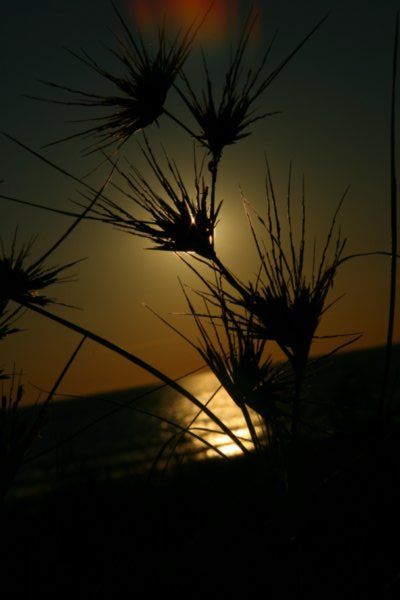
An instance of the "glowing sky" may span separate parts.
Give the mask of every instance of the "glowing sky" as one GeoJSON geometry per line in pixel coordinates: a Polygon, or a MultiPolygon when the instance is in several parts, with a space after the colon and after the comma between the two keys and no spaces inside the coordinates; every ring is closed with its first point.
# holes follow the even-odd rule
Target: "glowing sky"
{"type": "MultiPolygon", "coordinates": [[[[283,201],[289,162],[293,160],[297,186],[305,173],[310,236],[323,237],[340,195],[349,183],[352,187],[340,218],[351,252],[389,248],[388,182],[390,72],[396,0],[388,0],[382,5],[366,0],[311,0],[305,4],[290,0],[271,0],[259,3],[260,19],[257,43],[250,49],[247,64],[256,65],[276,28],[280,33],[269,63],[272,70],[329,9],[332,16],[261,99],[259,108],[283,113],[259,123],[250,138],[225,152],[218,193],[224,204],[216,239],[223,260],[240,276],[250,279],[256,270],[253,245],[243,217],[239,184],[258,211],[264,210],[264,151],[268,152],[279,196],[283,201]]],[[[81,226],[53,259],[58,263],[87,257],[86,261],[76,267],[77,282],[54,289],[51,294],[80,310],[59,307],[53,310],[115,341],[175,377],[201,362],[186,344],[154,318],[141,304],[146,302],[164,316],[185,309],[176,276],[198,287],[198,283],[174,256],[144,251],[147,243],[104,226],[87,223],[81,226]]],[[[3,80],[0,101],[1,127],[36,149],[79,128],[69,121],[89,116],[80,109],[37,103],[22,96],[49,94],[36,80],[44,79],[91,91],[102,91],[102,81],[62,48],[83,49],[113,70],[116,64],[101,44],[114,42],[106,27],[119,28],[108,2],[80,2],[40,0],[34,3],[24,0],[4,6],[0,30],[0,68],[3,80]]],[[[384,344],[387,313],[388,263],[380,257],[348,264],[340,274],[333,297],[347,294],[326,316],[322,333],[361,331],[364,335],[357,347],[384,344]]],[[[15,365],[27,373],[27,380],[40,387],[49,387],[77,343],[76,336],[35,316],[26,315],[20,325],[27,330],[6,340],[0,347],[0,365],[15,365]]],[[[80,201],[76,185],[1,137],[0,144],[0,177],[4,193],[68,209],[71,199],[80,201]]],[[[77,394],[131,386],[148,380],[148,376],[103,349],[87,343],[63,388],[64,393],[77,394]]],[[[208,55],[213,76],[222,77],[235,36],[235,23],[242,23],[251,3],[246,0],[217,0],[200,40],[208,55]]],[[[39,233],[37,253],[46,248],[70,225],[66,218],[0,202],[0,234],[8,244],[17,225],[22,240],[39,233]]],[[[161,118],[159,127],[151,127],[147,133],[156,148],[162,142],[191,181],[192,141],[171,123],[161,118]]],[[[77,140],[45,151],[46,155],[80,176],[88,173],[99,160],[80,156],[82,144],[77,140]]],[[[118,5],[123,13],[150,32],[156,18],[145,8],[154,4],[143,0],[121,0],[118,5]]],[[[162,3],[178,26],[191,20],[199,5],[203,10],[207,2],[171,0],[162,3]]],[[[185,68],[200,90],[202,85],[198,46],[185,68]]],[[[189,116],[173,93],[168,100],[168,108],[190,124],[189,116]]],[[[131,161],[146,170],[134,139],[125,149],[131,161]]],[[[171,321],[189,335],[195,335],[189,319],[171,316],[171,321]]],[[[107,173],[99,169],[89,178],[93,185],[100,185],[107,173]]]]}
{"type": "MultiPolygon", "coordinates": [[[[129,0],[131,12],[142,30],[151,28],[165,17],[167,23],[173,23],[176,28],[185,28],[199,20],[199,15],[203,16],[211,4],[202,0],[129,0]]],[[[225,40],[230,31],[238,26],[240,0],[215,0],[207,19],[199,33],[198,40],[202,42],[219,41],[225,40]]],[[[261,18],[261,5],[259,1],[256,5],[261,18]]]]}

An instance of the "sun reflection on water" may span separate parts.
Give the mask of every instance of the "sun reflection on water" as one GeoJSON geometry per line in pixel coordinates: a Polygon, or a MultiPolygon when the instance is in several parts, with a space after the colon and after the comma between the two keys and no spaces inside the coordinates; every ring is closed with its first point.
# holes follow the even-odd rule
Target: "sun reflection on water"
{"type": "MultiPolygon", "coordinates": [[[[225,434],[212,434],[207,438],[209,442],[221,450],[225,456],[230,457],[239,455],[242,453],[240,448],[225,434]]],[[[247,428],[238,428],[233,430],[233,432],[244,444],[249,450],[253,450],[253,445],[249,437],[249,433],[247,428]]],[[[205,457],[210,458],[215,458],[215,452],[208,448],[205,453],[205,457]]]]}
{"type": "MultiPolygon", "coordinates": [[[[244,422],[243,413],[224,390],[220,390],[208,406],[230,429],[235,436],[239,438],[246,448],[252,450],[253,446],[248,429],[244,422]]],[[[202,413],[191,427],[192,431],[199,435],[205,440],[220,450],[225,456],[230,457],[240,455],[242,451],[227,434],[217,432],[217,427],[208,416],[202,413]]],[[[213,373],[205,373],[191,378],[187,386],[191,391],[203,404],[207,403],[218,387],[218,383],[213,373]]],[[[216,452],[191,436],[187,436],[185,444],[185,453],[190,454],[192,459],[199,460],[219,457],[216,452]]],[[[186,399],[176,398],[175,406],[176,416],[184,414],[188,409],[186,399]]],[[[253,414],[256,433],[262,437],[263,433],[263,428],[257,416],[253,414]]]]}
{"type": "MultiPolygon", "coordinates": [[[[75,437],[56,452],[45,453],[43,457],[20,471],[14,486],[14,495],[28,495],[51,489],[51,485],[57,485],[62,471],[62,481],[74,481],[81,468],[86,476],[89,472],[99,480],[112,480],[140,474],[148,476],[154,467],[157,458],[157,472],[164,473],[183,462],[200,461],[215,459],[222,460],[220,455],[198,439],[171,427],[172,421],[183,427],[190,427],[193,432],[229,458],[240,455],[242,451],[229,436],[223,433],[213,421],[185,398],[163,388],[151,398],[145,397],[139,406],[165,418],[164,422],[148,418],[133,411],[122,411],[115,414],[113,418],[104,421],[104,428],[98,427],[85,431],[85,435],[75,437]],[[161,458],[159,449],[164,449],[161,458]],[[78,458],[71,462],[71,456],[78,458]]],[[[204,405],[212,398],[208,406],[240,440],[251,451],[253,447],[243,414],[224,390],[214,394],[220,385],[213,374],[207,372],[186,378],[183,385],[204,405]]],[[[53,442],[53,431],[57,431],[61,439],[66,438],[82,426],[82,421],[97,418],[101,412],[101,396],[94,401],[89,399],[58,404],[49,424],[50,429],[41,437],[42,449],[53,442]]],[[[252,414],[257,434],[263,438],[263,429],[256,415],[252,414]]],[[[127,401],[126,392],[120,401],[127,401]]]]}

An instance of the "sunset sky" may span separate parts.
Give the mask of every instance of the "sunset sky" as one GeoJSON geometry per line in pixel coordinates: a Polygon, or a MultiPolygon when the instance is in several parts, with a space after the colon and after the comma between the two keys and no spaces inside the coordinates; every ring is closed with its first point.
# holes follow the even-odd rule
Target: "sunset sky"
{"type": "MultiPolygon", "coordinates": [[[[339,198],[348,184],[352,185],[340,218],[349,253],[389,249],[389,129],[392,53],[395,15],[399,3],[393,0],[377,3],[370,0],[311,0],[305,3],[286,0],[233,1],[217,0],[184,71],[199,90],[204,83],[199,65],[199,42],[204,47],[214,78],[221,80],[229,60],[230,45],[234,43],[251,4],[257,7],[260,18],[244,65],[256,67],[276,28],[280,32],[265,71],[270,72],[329,10],[330,18],[268,89],[258,104],[266,112],[283,111],[255,125],[253,135],[224,153],[218,197],[225,200],[216,236],[217,249],[228,266],[243,279],[252,279],[257,269],[253,245],[243,212],[240,189],[258,212],[264,211],[264,152],[268,154],[278,195],[283,203],[289,163],[293,160],[296,192],[300,192],[301,176],[305,174],[309,238],[323,239],[339,198]]],[[[175,377],[202,363],[187,344],[142,307],[145,302],[190,336],[196,336],[189,317],[171,315],[186,310],[177,278],[198,287],[197,282],[175,255],[144,250],[150,244],[101,224],[84,223],[54,256],[52,264],[87,258],[75,268],[77,281],[51,290],[50,295],[79,309],[56,307],[50,309],[101,334],[175,377]]],[[[23,95],[44,96],[66,100],[66,94],[45,88],[38,80],[46,80],[90,92],[110,91],[102,79],[64,50],[85,50],[101,64],[118,73],[119,67],[102,44],[114,45],[109,29],[121,30],[111,6],[106,0],[95,3],[83,0],[25,1],[3,5],[0,32],[1,97],[0,102],[1,128],[38,151],[44,144],[78,131],[82,125],[70,121],[94,116],[89,110],[37,102],[23,95]]],[[[348,263],[341,271],[331,298],[346,295],[326,316],[319,333],[364,332],[354,348],[384,344],[386,332],[389,261],[384,258],[367,258],[348,263]]],[[[38,387],[49,388],[78,342],[77,336],[37,316],[25,315],[19,324],[24,331],[3,341],[0,347],[0,365],[25,371],[27,381],[38,387]]],[[[79,197],[78,186],[2,136],[0,142],[2,193],[68,210],[79,197]]],[[[61,389],[65,394],[83,394],[131,386],[150,381],[147,374],[88,341],[61,389]]],[[[38,234],[34,249],[35,256],[48,247],[70,224],[68,218],[0,201],[0,234],[7,247],[17,227],[20,242],[38,234]]],[[[150,45],[160,4],[167,8],[167,25],[177,29],[209,5],[199,0],[118,0],[117,5],[134,31],[138,23],[150,45]]],[[[172,123],[165,119],[145,130],[156,151],[162,143],[180,167],[189,187],[192,176],[193,141],[172,123]]],[[[90,172],[99,161],[99,156],[82,157],[83,142],[79,139],[43,150],[44,155],[80,177],[90,172]]],[[[139,133],[123,149],[130,162],[145,170],[138,146],[139,133]]],[[[174,92],[167,100],[167,108],[191,126],[190,117],[174,92]]],[[[90,176],[89,181],[98,188],[108,175],[107,166],[90,176]]],[[[329,347],[320,343],[314,350],[320,352],[329,347]]]]}

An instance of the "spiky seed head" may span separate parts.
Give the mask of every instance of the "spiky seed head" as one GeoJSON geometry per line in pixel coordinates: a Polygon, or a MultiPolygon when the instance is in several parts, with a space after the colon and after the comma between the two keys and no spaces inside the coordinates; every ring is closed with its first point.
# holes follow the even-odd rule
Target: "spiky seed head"
{"type": "Polygon", "coordinates": [[[7,254],[2,246],[0,256],[0,306],[4,310],[10,300],[20,304],[30,303],[44,306],[54,301],[42,294],[43,290],[48,287],[62,281],[67,281],[66,277],[59,277],[63,272],[75,263],[65,265],[52,268],[46,268],[39,262],[28,264],[32,242],[22,246],[20,250],[16,250],[16,241],[15,237],[10,252],[7,254]]]}
{"type": "Polygon", "coordinates": [[[334,283],[346,242],[341,236],[340,227],[337,233],[336,241],[333,240],[337,217],[347,192],[342,196],[332,220],[318,264],[316,262],[316,249],[314,243],[312,273],[306,273],[305,261],[306,247],[305,191],[303,178],[301,233],[299,244],[295,243],[291,209],[291,169],[290,167],[287,201],[287,215],[288,249],[284,248],[282,237],[283,227],[281,223],[269,165],[267,160],[266,194],[267,198],[267,220],[257,217],[266,235],[266,240],[260,239],[249,216],[250,226],[260,260],[260,270],[256,286],[250,283],[241,289],[241,296],[236,303],[245,307],[254,317],[252,324],[253,335],[261,339],[272,340],[278,344],[290,361],[297,375],[304,372],[315,335],[326,306],[327,297],[334,283]]]}
{"type": "Polygon", "coordinates": [[[184,34],[176,36],[170,44],[167,39],[167,34],[164,26],[160,28],[154,52],[148,47],[140,33],[134,36],[127,24],[112,2],[115,11],[124,31],[124,36],[115,35],[117,47],[109,50],[123,69],[122,73],[116,74],[102,67],[84,51],[80,55],[71,51],[72,55],[113,85],[115,90],[113,94],[103,95],[84,91],[49,82],[42,82],[51,87],[65,91],[72,95],[71,101],[47,100],[59,104],[110,109],[110,113],[90,120],[94,125],[78,133],[48,144],[48,146],[77,137],[92,137],[95,141],[86,147],[88,154],[116,143],[120,147],[136,132],[145,128],[158,120],[163,113],[165,102],[177,76],[189,55],[198,29],[202,23],[193,23],[184,34]]]}
{"type": "MultiPolygon", "coordinates": [[[[155,245],[154,249],[169,251],[193,253],[208,259],[214,256],[212,241],[215,221],[211,217],[206,207],[202,208],[199,204],[193,202],[187,194],[180,197],[169,198],[173,205],[167,210],[160,211],[157,216],[153,213],[152,221],[136,221],[132,223],[136,232],[151,240],[155,245]]],[[[204,188],[203,194],[208,196],[208,190],[204,188]]]]}
{"type": "Polygon", "coordinates": [[[206,60],[203,54],[203,61],[206,77],[206,90],[201,94],[196,93],[191,84],[184,74],[181,75],[185,85],[185,92],[178,88],[178,92],[200,128],[200,132],[196,136],[197,140],[207,149],[212,157],[209,166],[211,171],[215,169],[225,147],[234,144],[251,133],[246,129],[256,121],[266,115],[255,116],[251,111],[252,105],[261,92],[259,79],[263,65],[254,72],[250,70],[244,84],[240,80],[240,73],[245,53],[255,21],[253,15],[249,15],[244,27],[237,49],[225,77],[220,102],[216,101],[214,88],[210,76],[206,60]]]}
{"type": "Polygon", "coordinates": [[[270,357],[266,356],[266,339],[259,339],[253,335],[252,326],[253,317],[250,313],[242,315],[240,319],[229,307],[221,281],[217,281],[211,300],[206,297],[202,296],[206,310],[201,316],[196,310],[189,296],[185,293],[186,300],[191,314],[195,320],[200,336],[200,344],[192,344],[197,350],[233,401],[242,409],[247,406],[264,418],[277,410],[276,403],[286,397],[289,386],[289,382],[282,368],[275,367],[270,357]],[[211,328],[207,328],[207,320],[211,328]]]}
{"type": "Polygon", "coordinates": [[[146,146],[142,148],[144,156],[153,173],[156,182],[161,188],[161,192],[143,176],[142,172],[132,165],[129,173],[117,169],[129,187],[128,193],[122,187],[116,186],[119,192],[129,200],[134,202],[137,208],[145,213],[144,219],[123,207],[120,202],[102,199],[93,212],[97,218],[127,232],[150,240],[154,245],[152,249],[177,252],[195,253],[208,260],[214,258],[213,238],[222,202],[217,207],[212,214],[208,188],[202,176],[203,164],[199,170],[194,156],[194,193],[189,191],[175,162],[171,161],[165,152],[166,169],[159,164],[146,137],[144,137],[146,146]]]}
{"type": "Polygon", "coordinates": [[[202,55],[206,77],[206,88],[200,95],[196,92],[187,78],[183,73],[184,91],[178,88],[178,92],[200,128],[200,132],[195,136],[208,150],[212,158],[209,166],[211,171],[215,170],[220,159],[224,148],[250,135],[249,127],[257,121],[278,112],[259,112],[254,106],[256,102],[284,68],[325,21],[325,16],[282,61],[279,65],[268,74],[265,74],[265,66],[275,40],[276,34],[267,48],[261,61],[257,68],[246,70],[246,76],[242,77],[242,70],[246,51],[258,16],[251,10],[246,21],[235,53],[226,74],[221,96],[218,103],[206,60],[202,55]]]}
{"type": "Polygon", "coordinates": [[[254,316],[253,335],[262,339],[268,339],[276,342],[289,358],[298,371],[303,370],[307,361],[313,339],[319,324],[324,309],[326,297],[333,280],[334,273],[332,271],[332,279],[325,288],[311,289],[307,284],[297,289],[294,297],[285,293],[279,294],[270,287],[266,287],[258,292],[247,297],[246,306],[252,308],[254,316]]]}

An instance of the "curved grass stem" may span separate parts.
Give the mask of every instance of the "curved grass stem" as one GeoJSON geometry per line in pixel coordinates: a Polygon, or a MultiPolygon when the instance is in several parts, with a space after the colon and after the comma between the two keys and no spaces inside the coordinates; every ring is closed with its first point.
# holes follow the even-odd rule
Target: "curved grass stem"
{"type": "Polygon", "coordinates": [[[54,314],[39,306],[24,302],[23,305],[30,310],[39,314],[79,334],[84,336],[118,354],[126,359],[154,376],[165,383],[179,394],[183,396],[200,409],[238,446],[243,453],[248,453],[247,448],[237,437],[209,408],[205,406],[192,394],[182,386],[148,363],[124,349],[104,338],[80,326],[54,314]]]}
{"type": "Polygon", "coordinates": [[[389,312],[384,370],[379,400],[378,413],[381,428],[384,427],[388,389],[392,354],[394,329],[396,300],[397,274],[398,219],[397,198],[396,152],[396,96],[397,74],[398,50],[399,26],[399,12],[397,12],[395,34],[393,61],[392,86],[391,107],[391,132],[390,151],[391,155],[390,162],[390,178],[391,192],[390,205],[391,227],[391,262],[390,279],[389,312]]]}

